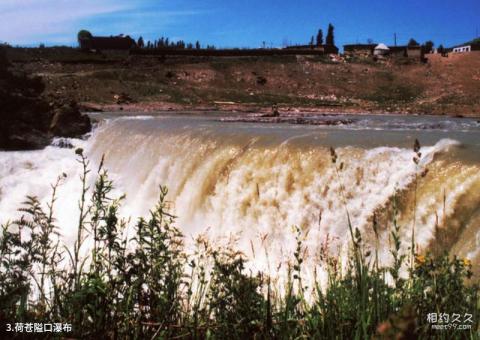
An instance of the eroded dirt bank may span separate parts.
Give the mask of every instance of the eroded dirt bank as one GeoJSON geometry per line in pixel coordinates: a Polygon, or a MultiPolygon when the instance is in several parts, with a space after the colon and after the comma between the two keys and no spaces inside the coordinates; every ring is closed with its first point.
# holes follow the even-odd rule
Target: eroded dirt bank
{"type": "Polygon", "coordinates": [[[46,93],[73,99],[82,104],[85,110],[126,111],[187,110],[214,110],[248,112],[269,112],[276,103],[280,112],[348,112],[382,112],[474,116],[480,116],[480,52],[460,54],[451,54],[447,57],[429,55],[427,63],[404,59],[379,62],[365,60],[332,62],[328,57],[315,57],[301,56],[295,57],[195,58],[183,57],[162,59],[157,57],[118,55],[87,55],[72,49],[10,49],[9,56],[15,67],[43,77],[46,85],[46,93]]]}

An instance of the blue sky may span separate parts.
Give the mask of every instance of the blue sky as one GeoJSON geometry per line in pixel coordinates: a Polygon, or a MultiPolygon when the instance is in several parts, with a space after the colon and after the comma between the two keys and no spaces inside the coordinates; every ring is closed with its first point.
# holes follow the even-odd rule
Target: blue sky
{"type": "Polygon", "coordinates": [[[214,44],[221,47],[259,47],[264,40],[268,46],[282,46],[285,42],[306,44],[319,27],[325,30],[329,22],[334,23],[337,46],[347,43],[365,42],[370,38],[377,42],[393,43],[393,33],[397,33],[399,44],[406,43],[411,36],[421,43],[431,38],[436,44],[442,43],[448,46],[472,39],[480,30],[480,0],[356,0],[296,0],[238,0],[234,1],[216,0],[141,0],[137,1],[127,0],[0,0],[0,40],[15,45],[36,45],[43,43],[50,45],[75,45],[78,30],[84,28],[97,35],[129,34],[136,38],[141,35],[146,40],[163,36],[192,42],[199,40],[204,44],[214,44]]]}

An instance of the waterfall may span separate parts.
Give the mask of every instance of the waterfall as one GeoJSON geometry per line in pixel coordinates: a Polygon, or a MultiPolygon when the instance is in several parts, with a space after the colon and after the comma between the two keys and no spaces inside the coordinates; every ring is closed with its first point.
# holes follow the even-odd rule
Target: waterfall
{"type": "MultiPolygon", "coordinates": [[[[127,193],[121,214],[135,218],[146,215],[156,202],[159,185],[167,185],[174,214],[178,216],[177,224],[189,241],[201,234],[220,245],[235,239],[235,245],[249,257],[257,270],[269,270],[292,256],[296,238],[291,226],[300,226],[305,239],[307,262],[315,262],[327,237],[331,241],[332,253],[344,254],[348,249],[350,238],[347,219],[347,210],[354,228],[359,229],[367,243],[373,247],[372,217],[375,213],[379,218],[381,258],[388,262],[389,239],[394,199],[397,204],[397,219],[402,227],[403,240],[408,244],[414,216],[418,247],[426,249],[437,244],[438,229],[444,228],[442,245],[463,256],[478,260],[480,244],[480,164],[453,156],[462,146],[453,139],[440,139],[435,144],[421,147],[422,158],[417,166],[413,161],[413,150],[399,146],[374,146],[344,145],[336,148],[337,164],[332,163],[329,146],[322,142],[321,132],[315,130],[297,131],[294,135],[258,134],[248,130],[233,133],[217,123],[174,124],[163,118],[136,117],[125,119],[112,119],[100,125],[88,140],[70,140],[77,147],[82,147],[90,161],[89,185],[93,185],[95,171],[101,158],[105,155],[105,166],[114,181],[117,195],[127,193]]],[[[64,172],[68,177],[59,190],[56,214],[62,233],[70,243],[74,241],[80,188],[80,166],[72,149],[60,148],[52,145],[43,150],[24,152],[0,152],[0,221],[4,223],[18,217],[17,209],[26,195],[36,195],[46,203],[51,194],[50,185],[64,172]]]]}

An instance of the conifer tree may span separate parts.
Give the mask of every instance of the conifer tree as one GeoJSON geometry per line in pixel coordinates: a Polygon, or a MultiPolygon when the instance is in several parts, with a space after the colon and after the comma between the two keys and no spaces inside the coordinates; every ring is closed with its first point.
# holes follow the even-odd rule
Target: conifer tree
{"type": "Polygon", "coordinates": [[[319,47],[323,45],[323,31],[324,30],[320,29],[319,30],[316,37],[316,43],[317,47],[319,47]]]}
{"type": "Polygon", "coordinates": [[[334,38],[334,26],[330,23],[328,27],[328,30],[326,38],[326,45],[329,46],[333,46],[335,45],[334,38]]]}

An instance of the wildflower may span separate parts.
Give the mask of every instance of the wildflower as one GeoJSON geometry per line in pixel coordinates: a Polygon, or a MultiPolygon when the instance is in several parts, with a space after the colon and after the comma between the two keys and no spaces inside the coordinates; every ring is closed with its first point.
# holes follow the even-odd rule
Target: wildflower
{"type": "Polygon", "coordinates": [[[415,258],[416,262],[420,264],[420,265],[425,263],[425,256],[423,255],[416,255],[415,258]]]}
{"type": "Polygon", "coordinates": [[[391,329],[392,327],[391,323],[388,321],[381,323],[377,328],[377,330],[378,334],[383,335],[387,334],[391,329]]]}
{"type": "Polygon", "coordinates": [[[464,266],[466,267],[471,266],[471,262],[468,258],[464,258],[463,261],[462,260],[464,266]]]}

